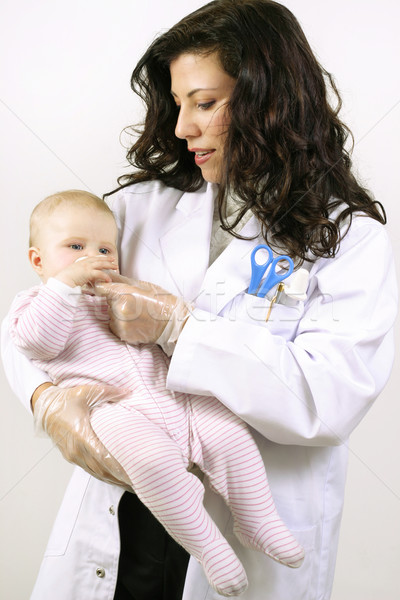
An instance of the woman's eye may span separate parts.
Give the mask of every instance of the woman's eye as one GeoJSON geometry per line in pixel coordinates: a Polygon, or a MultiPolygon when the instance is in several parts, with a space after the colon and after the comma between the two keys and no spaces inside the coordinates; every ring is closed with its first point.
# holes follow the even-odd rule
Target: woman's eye
{"type": "Polygon", "coordinates": [[[205,103],[200,103],[197,105],[200,110],[207,110],[207,109],[212,107],[215,103],[214,99],[213,101],[212,101],[205,103]]]}
{"type": "Polygon", "coordinates": [[[70,245],[71,249],[76,250],[82,250],[83,248],[84,247],[80,244],[72,244],[70,245]]]}
{"type": "Polygon", "coordinates": [[[104,254],[109,254],[110,251],[106,248],[100,248],[99,251],[99,253],[104,254]]]}

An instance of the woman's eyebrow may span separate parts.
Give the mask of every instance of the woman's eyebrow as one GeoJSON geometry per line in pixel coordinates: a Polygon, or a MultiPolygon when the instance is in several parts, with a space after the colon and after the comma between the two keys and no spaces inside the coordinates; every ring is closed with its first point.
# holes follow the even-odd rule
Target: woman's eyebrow
{"type": "MultiPolygon", "coordinates": [[[[215,88],[196,88],[187,93],[186,97],[187,96],[189,98],[193,96],[195,94],[200,91],[214,91],[218,89],[219,88],[213,87],[215,88]]],[[[172,90],[171,89],[171,93],[174,97],[178,97],[176,93],[172,90]]]]}

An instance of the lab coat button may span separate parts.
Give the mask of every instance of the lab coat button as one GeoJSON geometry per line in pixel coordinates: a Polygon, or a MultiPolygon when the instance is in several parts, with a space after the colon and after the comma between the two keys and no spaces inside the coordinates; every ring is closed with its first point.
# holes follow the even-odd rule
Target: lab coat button
{"type": "Polygon", "coordinates": [[[115,510],[113,505],[112,504],[109,508],[109,512],[111,515],[115,515],[115,510]]]}
{"type": "Polygon", "coordinates": [[[98,567],[96,570],[96,575],[100,578],[106,577],[105,576],[105,569],[101,567],[98,567]]]}

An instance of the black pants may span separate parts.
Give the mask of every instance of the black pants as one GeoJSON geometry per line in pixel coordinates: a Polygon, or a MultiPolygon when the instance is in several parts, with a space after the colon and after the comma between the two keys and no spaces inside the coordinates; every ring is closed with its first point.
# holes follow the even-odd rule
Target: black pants
{"type": "Polygon", "coordinates": [[[121,549],[116,590],[114,600],[181,600],[183,592],[184,582],[189,558],[189,554],[173,540],[151,513],[140,501],[136,495],[127,492],[122,496],[118,513],[121,542],[121,549]]]}

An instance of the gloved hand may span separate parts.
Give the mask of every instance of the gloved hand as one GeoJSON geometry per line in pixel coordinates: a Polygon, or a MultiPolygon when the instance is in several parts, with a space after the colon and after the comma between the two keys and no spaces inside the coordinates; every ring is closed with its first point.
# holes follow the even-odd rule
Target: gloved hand
{"type": "Polygon", "coordinates": [[[157,285],[147,282],[130,280],[117,274],[111,274],[113,283],[98,282],[95,286],[95,294],[106,297],[110,308],[110,330],[122,340],[130,344],[147,343],[158,343],[168,355],[172,354],[175,344],[184,325],[189,317],[192,306],[181,298],[171,294],[157,285]]]}
{"type": "Polygon", "coordinates": [[[94,433],[90,423],[90,413],[94,407],[107,402],[115,402],[125,397],[127,392],[119,390],[110,386],[90,384],[68,388],[62,388],[55,386],[48,387],[41,393],[34,405],[34,415],[35,427],[37,431],[45,431],[60,450],[66,460],[79,466],[98,479],[125,487],[131,491],[130,482],[124,470],[103,445],[94,433]]]}

